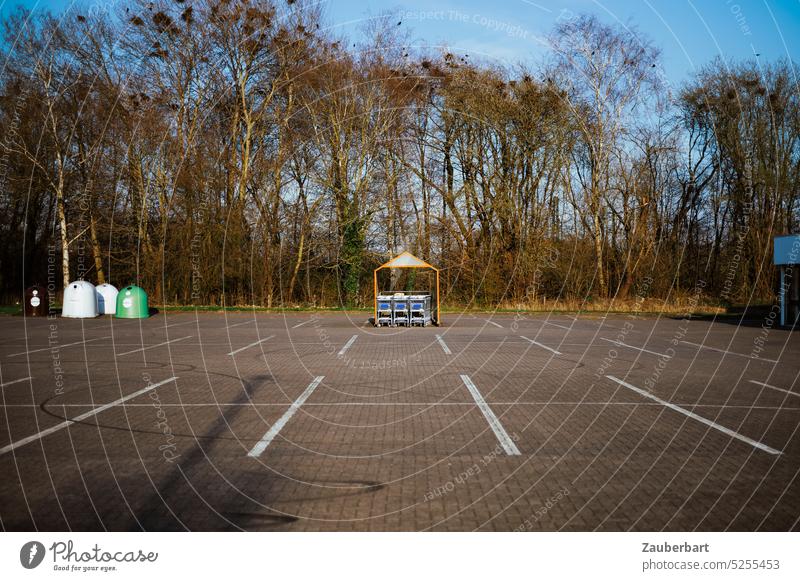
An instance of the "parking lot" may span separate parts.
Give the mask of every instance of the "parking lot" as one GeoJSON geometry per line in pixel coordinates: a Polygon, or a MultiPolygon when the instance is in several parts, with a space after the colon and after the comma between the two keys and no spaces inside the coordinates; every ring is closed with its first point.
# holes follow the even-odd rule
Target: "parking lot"
{"type": "Polygon", "coordinates": [[[0,361],[3,418],[0,424],[0,520],[4,530],[780,530],[800,529],[800,444],[800,334],[766,327],[661,317],[482,314],[445,315],[443,327],[374,329],[365,314],[241,313],[161,313],[146,320],[1,318],[0,361]]]}

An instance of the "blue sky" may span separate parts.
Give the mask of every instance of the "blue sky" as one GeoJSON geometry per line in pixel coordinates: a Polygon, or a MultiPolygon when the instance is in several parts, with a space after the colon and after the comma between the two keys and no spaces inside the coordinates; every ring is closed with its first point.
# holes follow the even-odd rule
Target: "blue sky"
{"type": "MultiPolygon", "coordinates": [[[[357,1],[323,0],[327,22],[338,32],[352,37],[357,36],[363,21],[388,10],[397,12],[417,43],[431,45],[445,45],[453,50],[511,65],[521,62],[536,63],[548,52],[540,40],[551,30],[558,19],[585,12],[596,14],[605,21],[634,25],[661,48],[665,77],[677,86],[695,70],[718,55],[735,59],[757,58],[769,61],[784,58],[800,61],[800,0],[654,0],[634,1],[612,0],[496,0],[491,2],[474,0],[367,0],[357,1]]],[[[0,0],[0,12],[4,17],[18,3],[34,9],[47,9],[56,12],[85,4],[87,0],[0,0]]]]}

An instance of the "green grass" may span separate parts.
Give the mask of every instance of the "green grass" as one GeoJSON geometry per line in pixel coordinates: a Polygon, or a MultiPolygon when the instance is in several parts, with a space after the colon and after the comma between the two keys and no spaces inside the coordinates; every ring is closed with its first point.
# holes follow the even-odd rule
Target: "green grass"
{"type": "MultiPolygon", "coordinates": [[[[734,306],[726,308],[715,305],[696,305],[689,314],[686,305],[663,305],[654,300],[634,308],[628,304],[615,304],[609,301],[581,304],[577,302],[562,306],[556,303],[548,305],[513,307],[509,305],[494,307],[473,305],[466,307],[442,306],[442,315],[502,313],[500,314],[566,314],[590,316],[598,316],[604,314],[627,315],[634,314],[638,316],[690,315],[697,317],[740,318],[743,312],[743,306],[734,306]]],[[[288,312],[309,313],[340,313],[351,312],[372,313],[373,306],[347,308],[343,307],[318,307],[298,305],[268,308],[259,306],[235,305],[230,306],[208,305],[151,305],[151,307],[164,312],[235,312],[284,313],[288,312]]],[[[22,305],[0,305],[0,315],[19,315],[22,311],[22,305]]],[[[749,305],[748,310],[753,310],[753,316],[757,316],[758,309],[767,309],[772,305],[749,305]]],[[[54,304],[50,307],[58,312],[62,306],[58,304],[54,304]]]]}
{"type": "Polygon", "coordinates": [[[184,305],[149,305],[161,311],[172,312],[256,312],[272,313],[293,312],[343,312],[362,311],[367,312],[372,310],[372,308],[321,307],[299,306],[275,307],[270,308],[258,306],[233,306],[201,305],[196,306],[184,305]]]}

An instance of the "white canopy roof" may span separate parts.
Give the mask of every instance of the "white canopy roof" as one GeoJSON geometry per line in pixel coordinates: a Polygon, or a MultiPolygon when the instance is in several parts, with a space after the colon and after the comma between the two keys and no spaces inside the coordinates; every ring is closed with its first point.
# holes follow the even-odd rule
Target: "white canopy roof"
{"type": "Polygon", "coordinates": [[[431,268],[437,271],[437,269],[428,263],[416,257],[408,252],[403,252],[378,268],[431,268]]]}

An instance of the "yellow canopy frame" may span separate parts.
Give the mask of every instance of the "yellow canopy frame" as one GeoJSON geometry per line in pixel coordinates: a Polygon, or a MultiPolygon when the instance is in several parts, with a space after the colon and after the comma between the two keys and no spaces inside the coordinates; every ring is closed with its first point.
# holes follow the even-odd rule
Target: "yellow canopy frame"
{"type": "Polygon", "coordinates": [[[436,280],[436,315],[433,321],[436,326],[440,326],[440,300],[439,269],[407,252],[403,252],[389,261],[375,269],[373,274],[374,292],[374,317],[373,322],[377,325],[377,304],[378,290],[377,279],[378,271],[383,269],[400,268],[426,268],[434,271],[436,280]]]}

